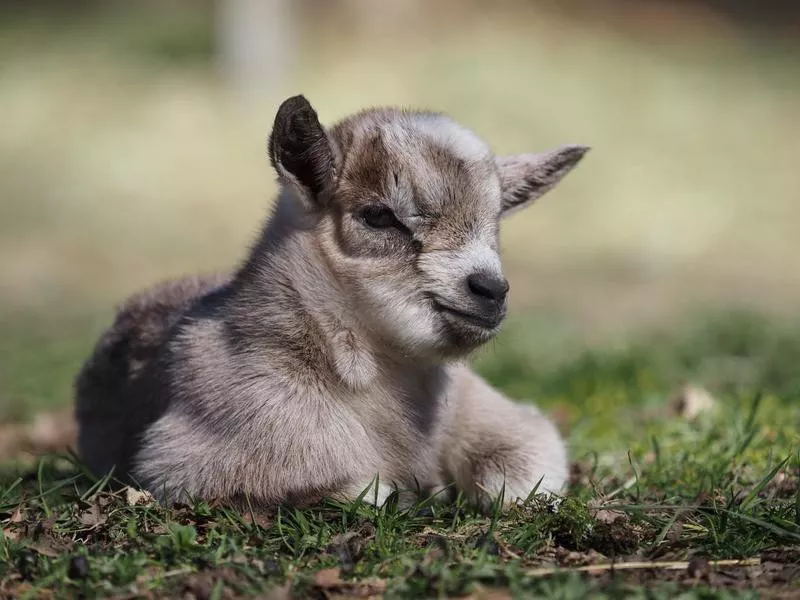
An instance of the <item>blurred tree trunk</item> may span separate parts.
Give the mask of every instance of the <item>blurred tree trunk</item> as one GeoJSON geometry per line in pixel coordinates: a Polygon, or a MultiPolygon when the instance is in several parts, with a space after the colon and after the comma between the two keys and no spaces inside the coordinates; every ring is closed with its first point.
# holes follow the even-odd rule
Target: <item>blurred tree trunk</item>
{"type": "Polygon", "coordinates": [[[217,0],[217,32],[220,63],[224,75],[234,90],[245,95],[265,92],[281,86],[292,64],[295,52],[296,38],[292,19],[291,0],[217,0]]]}

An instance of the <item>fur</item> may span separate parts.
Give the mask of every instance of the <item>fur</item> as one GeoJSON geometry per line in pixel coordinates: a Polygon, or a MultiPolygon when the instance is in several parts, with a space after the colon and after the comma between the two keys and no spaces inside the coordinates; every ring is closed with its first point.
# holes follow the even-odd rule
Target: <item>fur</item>
{"type": "Polygon", "coordinates": [[[504,490],[506,502],[528,495],[538,485],[540,491],[561,492],[568,473],[565,444],[553,424],[534,407],[515,404],[495,390],[462,363],[468,355],[496,335],[506,314],[505,284],[498,249],[499,220],[551,189],[582,157],[587,148],[573,145],[548,153],[499,158],[472,132],[442,114],[392,109],[368,109],[326,129],[306,99],[296,95],[279,108],[267,149],[282,187],[273,212],[242,266],[230,274],[166,282],[126,302],[76,379],[76,413],[79,424],[79,454],[91,470],[100,475],[114,469],[117,477],[139,484],[168,503],[191,497],[235,503],[244,496],[257,505],[304,504],[325,496],[352,499],[377,482],[368,498],[380,503],[393,490],[428,494],[451,484],[481,503],[504,490]],[[467,280],[475,272],[493,284],[476,290],[467,280]]]}

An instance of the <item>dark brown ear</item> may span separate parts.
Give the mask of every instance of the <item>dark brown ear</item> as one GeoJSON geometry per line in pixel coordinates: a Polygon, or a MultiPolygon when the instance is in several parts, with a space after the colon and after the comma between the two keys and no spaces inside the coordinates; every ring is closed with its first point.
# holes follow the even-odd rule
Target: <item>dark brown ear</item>
{"type": "Polygon", "coordinates": [[[535,200],[556,186],[561,179],[576,166],[590,148],[580,145],[568,145],[549,152],[537,154],[524,154],[500,157],[496,159],[501,179],[502,195],[501,216],[505,217],[532,204],[535,200]]]}
{"type": "Polygon", "coordinates": [[[281,105],[278,110],[268,144],[270,160],[283,183],[294,187],[301,196],[315,204],[320,194],[333,183],[335,172],[334,156],[330,140],[324,128],[319,121],[316,112],[304,96],[298,95],[287,99],[281,105]]]}

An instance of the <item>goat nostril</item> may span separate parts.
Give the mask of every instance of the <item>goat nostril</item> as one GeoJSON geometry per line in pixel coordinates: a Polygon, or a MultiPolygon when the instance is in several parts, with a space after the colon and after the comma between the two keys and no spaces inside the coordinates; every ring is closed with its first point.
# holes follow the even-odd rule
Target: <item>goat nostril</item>
{"type": "Polygon", "coordinates": [[[493,300],[498,302],[504,300],[509,289],[509,285],[507,280],[501,277],[494,276],[483,272],[479,272],[471,275],[467,278],[468,287],[471,293],[475,295],[493,300]]]}

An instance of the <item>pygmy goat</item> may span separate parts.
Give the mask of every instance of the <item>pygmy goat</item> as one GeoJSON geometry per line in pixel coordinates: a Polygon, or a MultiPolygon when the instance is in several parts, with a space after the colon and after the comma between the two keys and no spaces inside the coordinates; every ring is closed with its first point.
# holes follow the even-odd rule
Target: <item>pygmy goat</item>
{"type": "Polygon", "coordinates": [[[539,492],[560,492],[568,475],[566,446],[555,427],[536,407],[512,403],[463,364],[465,357],[496,335],[507,313],[507,284],[497,250],[500,219],[526,206],[553,187],[585,156],[585,146],[565,146],[550,152],[499,157],[476,135],[443,114],[395,109],[367,109],[326,129],[304,96],[294,96],[279,107],[267,148],[281,186],[276,206],[246,260],[232,275],[186,278],[161,284],[126,301],[76,379],[76,414],[79,425],[79,455],[96,475],[108,473],[143,487],[167,503],[194,498],[234,503],[245,499],[257,505],[306,504],[324,498],[355,499],[367,489],[366,499],[380,504],[395,490],[401,498],[457,490],[483,505],[502,493],[506,503],[539,492]]]}

